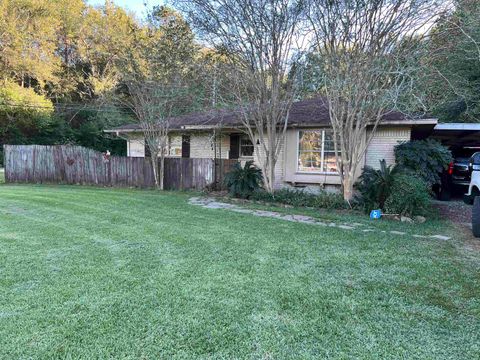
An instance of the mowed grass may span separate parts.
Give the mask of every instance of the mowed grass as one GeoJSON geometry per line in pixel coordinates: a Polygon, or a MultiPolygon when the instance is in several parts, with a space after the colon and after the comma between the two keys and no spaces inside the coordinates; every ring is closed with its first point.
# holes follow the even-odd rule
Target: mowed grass
{"type": "MultiPolygon", "coordinates": [[[[194,358],[285,359],[361,358],[478,359],[480,355],[480,268],[477,254],[465,254],[458,244],[460,239],[448,241],[420,240],[407,236],[365,233],[301,224],[188,205],[189,194],[130,190],[99,189],[86,187],[20,186],[2,185],[0,192],[0,358],[71,359],[141,358],[146,359],[194,358]]],[[[436,222],[437,231],[448,231],[448,224],[436,222]]]]}

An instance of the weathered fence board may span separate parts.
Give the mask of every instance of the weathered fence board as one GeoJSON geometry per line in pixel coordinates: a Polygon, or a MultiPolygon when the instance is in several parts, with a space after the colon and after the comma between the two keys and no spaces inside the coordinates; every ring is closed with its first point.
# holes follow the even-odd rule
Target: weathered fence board
{"type": "Polygon", "coordinates": [[[167,158],[165,161],[164,185],[166,189],[175,190],[185,190],[190,189],[201,190],[214,183],[214,159],[196,158],[167,158]]]}
{"type": "MultiPolygon", "coordinates": [[[[4,145],[5,173],[5,182],[10,183],[19,182],[36,183],[79,184],[124,187],[153,187],[155,183],[150,158],[143,158],[112,156],[107,162],[102,153],[78,146],[62,145],[47,146],[39,145],[4,145]]],[[[165,189],[178,190],[186,190],[191,189],[202,190],[208,186],[222,187],[225,174],[229,172],[236,160],[218,160],[199,158],[165,158],[165,164],[164,183],[165,189]]]]}
{"type": "Polygon", "coordinates": [[[112,156],[107,162],[102,153],[89,149],[77,146],[61,145],[50,146],[32,145],[4,145],[5,167],[5,182],[45,183],[80,184],[111,186],[146,187],[154,187],[154,181],[153,173],[149,158],[140,158],[112,156]]]}
{"type": "Polygon", "coordinates": [[[234,164],[235,164],[239,161],[232,159],[216,159],[215,164],[215,172],[217,188],[222,189],[224,188],[224,181],[226,174],[228,174],[231,170],[234,164]]]}

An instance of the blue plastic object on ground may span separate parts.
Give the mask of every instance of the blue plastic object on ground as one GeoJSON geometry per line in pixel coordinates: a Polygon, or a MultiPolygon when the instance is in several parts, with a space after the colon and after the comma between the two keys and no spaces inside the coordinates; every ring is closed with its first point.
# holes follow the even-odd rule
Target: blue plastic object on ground
{"type": "Polygon", "coordinates": [[[370,218],[373,219],[380,219],[382,215],[381,209],[376,209],[378,210],[372,210],[370,214],[370,218]]]}

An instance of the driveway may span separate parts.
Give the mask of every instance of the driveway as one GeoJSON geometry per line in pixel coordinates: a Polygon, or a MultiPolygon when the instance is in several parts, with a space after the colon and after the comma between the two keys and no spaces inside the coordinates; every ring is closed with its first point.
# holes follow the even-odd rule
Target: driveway
{"type": "Polygon", "coordinates": [[[440,212],[441,216],[452,221],[452,222],[467,226],[471,228],[472,206],[465,204],[462,200],[446,201],[434,201],[434,205],[440,212]]]}

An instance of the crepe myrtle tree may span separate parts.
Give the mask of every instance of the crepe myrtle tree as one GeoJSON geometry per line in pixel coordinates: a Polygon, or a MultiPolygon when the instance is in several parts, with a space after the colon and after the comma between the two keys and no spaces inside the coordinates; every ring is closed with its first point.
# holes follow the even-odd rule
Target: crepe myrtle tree
{"type": "MultiPolygon", "coordinates": [[[[357,172],[369,144],[380,122],[390,111],[402,109],[401,103],[422,99],[423,95],[416,92],[416,88],[412,82],[420,65],[413,60],[440,14],[448,9],[448,2],[435,0],[310,0],[307,14],[312,32],[312,49],[316,52],[320,74],[317,90],[327,99],[334,138],[335,152],[345,200],[350,201],[353,196],[353,187],[357,172]]],[[[421,101],[416,106],[420,109],[421,101]]]]}
{"type": "Polygon", "coordinates": [[[174,5],[183,12],[190,23],[210,46],[225,55],[229,65],[226,74],[228,90],[221,99],[223,104],[234,109],[241,120],[243,130],[247,133],[253,144],[259,166],[263,172],[265,189],[269,192],[274,192],[275,176],[275,165],[284,142],[290,108],[297,94],[295,83],[292,79],[296,76],[295,59],[301,46],[300,41],[304,39],[301,35],[305,5],[305,1],[299,0],[175,0],[174,5]]]}
{"type": "Polygon", "coordinates": [[[150,153],[151,164],[156,188],[162,190],[164,189],[164,162],[168,149],[168,138],[171,118],[179,113],[183,108],[184,90],[181,86],[169,84],[165,84],[159,81],[147,80],[133,80],[125,82],[128,90],[128,97],[123,102],[131,111],[143,135],[143,143],[150,153]]]}

